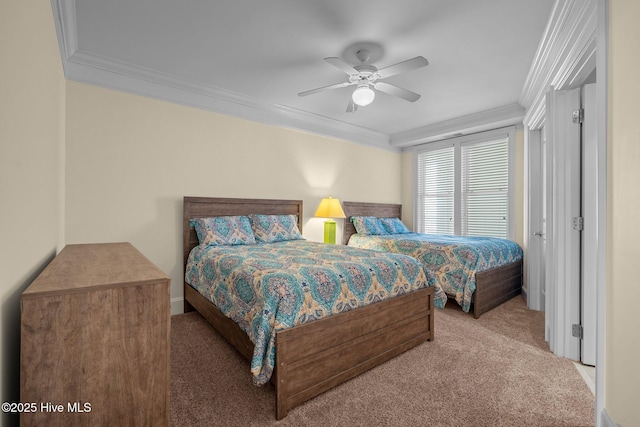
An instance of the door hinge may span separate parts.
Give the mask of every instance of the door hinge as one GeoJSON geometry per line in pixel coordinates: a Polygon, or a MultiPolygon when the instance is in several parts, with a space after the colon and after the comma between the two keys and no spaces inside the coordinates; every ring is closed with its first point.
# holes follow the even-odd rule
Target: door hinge
{"type": "Polygon", "coordinates": [[[573,123],[583,123],[584,117],[584,109],[577,109],[572,112],[572,119],[573,123]]]}
{"type": "Polygon", "coordinates": [[[584,218],[582,217],[573,217],[572,226],[573,230],[582,231],[583,231],[584,227],[584,218]]]}
{"type": "Polygon", "coordinates": [[[583,326],[579,324],[573,324],[572,327],[572,336],[577,338],[579,339],[583,339],[583,326]]]}

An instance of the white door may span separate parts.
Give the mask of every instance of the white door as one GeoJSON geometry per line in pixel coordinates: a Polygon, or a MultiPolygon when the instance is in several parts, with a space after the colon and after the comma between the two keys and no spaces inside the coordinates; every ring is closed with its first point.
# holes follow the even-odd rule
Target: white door
{"type": "Polygon", "coordinates": [[[534,233],[538,238],[539,242],[540,262],[539,266],[541,281],[541,307],[545,307],[545,296],[546,292],[545,281],[546,269],[545,267],[547,239],[547,169],[547,155],[546,132],[546,128],[543,126],[541,133],[540,155],[541,157],[541,173],[542,173],[540,182],[541,186],[541,198],[540,213],[541,219],[539,232],[534,233]]]}
{"type": "Polygon", "coordinates": [[[528,198],[527,202],[527,220],[528,226],[526,256],[527,298],[528,308],[535,310],[544,310],[544,305],[542,288],[544,280],[543,266],[544,258],[542,254],[542,238],[543,234],[542,223],[542,209],[543,199],[542,192],[543,160],[541,140],[542,130],[538,129],[528,131],[525,135],[528,154],[527,171],[528,198]]]}
{"type": "Polygon", "coordinates": [[[528,163],[527,167],[528,193],[528,205],[527,210],[528,218],[527,247],[526,254],[527,296],[528,308],[535,310],[545,310],[545,267],[547,234],[546,229],[546,176],[547,172],[546,165],[546,128],[544,127],[531,130],[526,134],[527,139],[528,163]]]}
{"type": "Polygon", "coordinates": [[[547,136],[546,151],[547,178],[546,187],[546,225],[545,288],[546,333],[550,348],[555,354],[575,360],[580,360],[580,338],[574,335],[574,325],[580,325],[581,238],[579,219],[581,215],[581,126],[578,120],[574,120],[574,112],[580,110],[580,88],[566,91],[552,90],[548,93],[546,123],[547,136]]]}
{"type": "Polygon", "coordinates": [[[597,211],[598,207],[597,192],[597,167],[596,88],[595,84],[583,85],[582,100],[582,105],[584,112],[584,117],[582,125],[582,213],[584,228],[582,235],[582,275],[581,298],[581,320],[583,335],[581,346],[581,360],[583,364],[595,366],[596,360],[596,313],[597,273],[596,269],[597,261],[597,211]]]}

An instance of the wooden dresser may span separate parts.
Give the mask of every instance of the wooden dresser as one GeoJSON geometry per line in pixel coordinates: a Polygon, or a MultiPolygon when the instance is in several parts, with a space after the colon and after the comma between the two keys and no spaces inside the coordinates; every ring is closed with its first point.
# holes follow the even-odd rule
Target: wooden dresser
{"type": "Polygon", "coordinates": [[[67,245],[22,294],[20,399],[22,404],[31,404],[32,413],[20,413],[21,426],[167,426],[169,421],[170,355],[170,279],[129,243],[67,245]]]}

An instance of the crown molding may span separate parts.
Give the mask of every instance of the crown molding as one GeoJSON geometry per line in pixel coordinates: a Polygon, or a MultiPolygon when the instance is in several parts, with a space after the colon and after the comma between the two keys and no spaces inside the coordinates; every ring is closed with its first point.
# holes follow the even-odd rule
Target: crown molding
{"type": "Polygon", "coordinates": [[[76,19],[76,8],[74,0],[51,0],[55,20],[65,76],[67,79],[201,109],[263,123],[336,138],[395,151],[400,150],[389,145],[389,135],[330,118],[281,105],[265,102],[225,89],[196,82],[186,82],[171,75],[80,50],[78,46],[76,19]]]}
{"type": "Polygon", "coordinates": [[[66,60],[78,49],[78,43],[76,21],[76,8],[74,0],[51,0],[52,7],[62,59],[64,64],[66,60]]]}
{"type": "Polygon", "coordinates": [[[390,135],[330,118],[285,106],[266,102],[226,89],[193,81],[188,82],[171,75],[99,55],[79,49],[76,21],[76,0],[51,0],[61,53],[65,77],[70,80],[178,104],[266,124],[278,126],[398,152],[405,147],[450,137],[454,133],[472,133],[516,124],[522,121],[524,110],[520,105],[514,104],[390,135]]]}
{"type": "Polygon", "coordinates": [[[526,123],[530,130],[539,130],[545,125],[546,121],[546,102],[539,102],[533,106],[528,110],[523,123],[526,123]]]}
{"type": "Polygon", "coordinates": [[[389,145],[389,137],[384,134],[336,120],[284,106],[259,101],[232,91],[209,85],[181,80],[171,75],[133,65],[77,49],[67,61],[66,69],[68,79],[138,95],[258,122],[347,140],[381,148],[392,149],[389,145]]]}
{"type": "Polygon", "coordinates": [[[391,136],[391,145],[395,147],[406,147],[468,134],[515,125],[521,123],[525,112],[524,108],[518,104],[512,104],[464,116],[413,129],[408,131],[396,133],[391,136]]]}
{"type": "Polygon", "coordinates": [[[544,111],[545,95],[551,89],[568,89],[579,85],[595,68],[596,63],[597,7],[596,0],[557,0],[554,6],[518,101],[527,111],[525,118],[525,123],[540,122],[540,112],[544,111]]]}

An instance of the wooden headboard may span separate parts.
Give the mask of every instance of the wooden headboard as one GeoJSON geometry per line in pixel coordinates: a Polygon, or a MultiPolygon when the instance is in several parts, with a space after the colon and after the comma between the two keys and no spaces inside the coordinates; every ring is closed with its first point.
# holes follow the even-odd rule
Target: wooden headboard
{"type": "Polygon", "coordinates": [[[190,226],[190,220],[194,218],[212,217],[219,216],[231,216],[255,214],[278,215],[287,215],[292,214],[298,216],[298,227],[301,233],[302,231],[303,201],[299,200],[253,199],[221,198],[199,197],[186,197],[185,195],[183,205],[183,265],[186,269],[187,260],[190,252],[198,243],[197,235],[194,228],[190,226]]]}
{"type": "Polygon", "coordinates": [[[398,204],[372,203],[354,202],[345,202],[347,201],[341,203],[346,217],[343,229],[343,235],[342,244],[346,245],[348,242],[351,235],[357,233],[350,219],[353,216],[393,217],[400,218],[402,217],[402,205],[398,204]]]}

